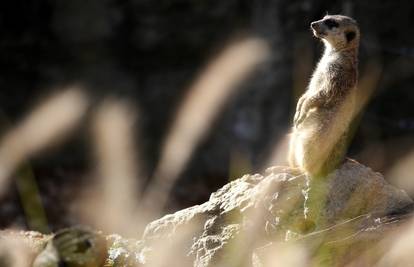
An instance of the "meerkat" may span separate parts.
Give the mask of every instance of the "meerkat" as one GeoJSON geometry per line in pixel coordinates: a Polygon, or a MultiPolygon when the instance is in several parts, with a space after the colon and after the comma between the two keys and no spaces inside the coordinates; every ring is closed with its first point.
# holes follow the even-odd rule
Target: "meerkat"
{"type": "Polygon", "coordinates": [[[314,71],[306,92],[298,100],[292,131],[290,138],[288,161],[291,167],[294,167],[311,176],[324,176],[336,168],[344,159],[349,139],[349,128],[355,114],[355,107],[358,73],[358,51],[360,35],[359,28],[355,20],[349,17],[341,15],[327,15],[322,19],[311,23],[311,28],[315,37],[322,40],[325,47],[323,55],[314,71]]]}

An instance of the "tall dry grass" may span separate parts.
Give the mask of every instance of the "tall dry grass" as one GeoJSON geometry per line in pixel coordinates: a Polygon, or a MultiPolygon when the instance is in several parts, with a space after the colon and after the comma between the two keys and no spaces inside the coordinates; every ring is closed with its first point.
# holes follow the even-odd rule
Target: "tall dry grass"
{"type": "MultiPolygon", "coordinates": [[[[149,186],[140,196],[140,183],[143,179],[140,167],[140,158],[134,149],[140,142],[135,139],[136,119],[139,115],[124,102],[112,99],[103,102],[92,112],[90,133],[95,165],[90,175],[93,182],[76,205],[81,206],[80,220],[108,233],[119,233],[126,236],[136,238],[148,221],[161,215],[173,185],[190,159],[195,149],[211,130],[211,126],[220,114],[227,101],[237,93],[238,86],[257,66],[268,58],[269,52],[267,45],[260,39],[246,39],[231,44],[207,65],[190,88],[175,116],[171,129],[165,138],[160,160],[149,186]]],[[[89,106],[88,98],[80,88],[74,87],[63,90],[47,99],[24,118],[18,125],[7,132],[0,142],[0,193],[6,191],[12,179],[28,158],[48,147],[66,139],[84,117],[89,106]]],[[[279,241],[268,247],[259,248],[265,266],[315,266],[317,256],[303,243],[287,242],[279,241]]],[[[410,255],[414,241],[413,220],[405,227],[398,228],[378,246],[378,251],[386,251],[378,257],[377,266],[403,266],[410,263],[410,255]]],[[[29,194],[35,195],[25,202],[36,203],[37,212],[30,215],[34,206],[27,205],[27,216],[36,221],[34,228],[47,231],[47,222],[41,203],[35,180],[28,172],[23,181],[16,180],[25,190],[21,190],[22,198],[29,194]]],[[[250,215],[256,226],[247,235],[247,242],[235,245],[233,262],[225,262],[233,266],[243,266],[238,255],[247,253],[255,242],[262,223],[263,214],[261,209],[254,209],[250,215]]],[[[26,252],[16,240],[0,240],[0,252],[12,251],[9,266],[21,267],[30,265],[26,252]]],[[[380,69],[374,64],[362,77],[360,85],[363,89],[359,109],[362,110],[372,94],[378,80],[380,69]]],[[[175,244],[165,243],[157,253],[160,260],[153,262],[153,266],[164,266],[166,258],[170,262],[170,266],[182,266],[188,262],[179,262],[175,257],[175,250],[171,249],[175,244]]],[[[395,173],[409,174],[414,164],[414,157],[410,156],[395,166],[395,173]]],[[[179,234],[185,240],[203,225],[191,225],[179,234]]],[[[349,259],[349,266],[360,266],[355,259],[349,259]]],[[[277,156],[282,146],[277,145],[272,154],[277,156]]],[[[406,179],[407,186],[412,186],[414,182],[406,179]]],[[[358,234],[351,231],[348,236],[352,238],[358,234]]]]}
{"type": "Polygon", "coordinates": [[[258,39],[247,39],[239,42],[233,43],[226,48],[214,59],[209,63],[190,88],[177,113],[170,131],[165,139],[161,154],[160,162],[156,169],[154,176],[148,189],[143,196],[144,207],[152,211],[160,211],[166,203],[169,193],[175,181],[189,160],[194,150],[197,146],[209,132],[212,124],[222,110],[228,99],[233,96],[238,88],[239,83],[246,79],[246,77],[260,63],[264,62],[270,52],[265,42],[258,39]]]}

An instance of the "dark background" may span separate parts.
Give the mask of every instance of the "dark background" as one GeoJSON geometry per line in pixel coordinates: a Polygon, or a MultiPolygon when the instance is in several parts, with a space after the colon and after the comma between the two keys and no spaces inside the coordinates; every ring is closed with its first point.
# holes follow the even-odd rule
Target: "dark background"
{"type": "MultiPolygon", "coordinates": [[[[391,166],[414,148],[414,90],[414,4],[410,1],[331,1],[263,0],[228,0],[224,1],[202,0],[69,0],[15,0],[0,2],[0,112],[9,125],[16,124],[38,101],[61,85],[79,81],[87,84],[95,103],[107,96],[115,96],[132,102],[140,113],[137,125],[137,149],[144,161],[145,174],[150,177],[159,159],[161,144],[180,101],[200,70],[228,41],[237,36],[250,35],[264,38],[271,45],[272,55],[242,86],[240,93],[229,101],[207,137],[199,146],[173,191],[169,211],[206,201],[210,193],[226,183],[229,177],[247,171],[256,172],[269,157],[275,144],[288,132],[296,99],[303,91],[314,66],[322,51],[322,44],[313,38],[309,29],[310,22],[321,18],[328,12],[350,15],[359,22],[362,34],[360,54],[360,75],[369,75],[368,64],[374,62],[383,71],[348,154],[375,170],[386,173],[391,166]],[[240,168],[236,174],[230,173],[229,166],[235,157],[249,164],[250,168],[240,168]]],[[[78,189],[87,179],[85,174],[90,168],[90,136],[85,131],[81,131],[61,146],[47,151],[31,159],[30,165],[37,181],[52,229],[76,223],[68,205],[77,195],[78,189]]],[[[15,187],[11,186],[0,207],[0,227],[26,224],[15,187]]]]}

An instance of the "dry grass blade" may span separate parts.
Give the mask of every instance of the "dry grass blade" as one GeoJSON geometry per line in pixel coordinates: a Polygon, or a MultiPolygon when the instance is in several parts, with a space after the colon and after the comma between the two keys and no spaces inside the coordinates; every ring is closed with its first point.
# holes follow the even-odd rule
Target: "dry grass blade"
{"type": "Polygon", "coordinates": [[[77,88],[70,88],[51,97],[36,108],[16,127],[8,132],[1,141],[0,146],[0,190],[4,190],[7,185],[8,178],[23,161],[34,154],[62,139],[72,129],[76,126],[85,113],[88,106],[88,102],[86,96],[77,88]]]}
{"type": "MultiPolygon", "coordinates": [[[[411,150],[407,155],[405,155],[394,164],[386,175],[392,183],[397,185],[399,188],[403,188],[409,195],[413,195],[414,191],[414,184],[412,175],[414,170],[414,151],[411,150]]],[[[407,146],[400,146],[397,148],[402,150],[407,151],[407,146]]]]}
{"type": "Polygon", "coordinates": [[[414,220],[413,219],[405,228],[401,227],[398,231],[391,232],[387,241],[382,243],[384,253],[376,266],[380,267],[391,266],[412,266],[412,254],[414,247],[414,220]]]}
{"type": "Polygon", "coordinates": [[[381,77],[382,69],[382,65],[374,60],[369,62],[365,68],[363,73],[360,78],[358,84],[358,89],[357,102],[357,106],[355,114],[356,115],[363,110],[371,98],[377,87],[379,81],[381,77]]]}
{"type": "Polygon", "coordinates": [[[235,43],[226,48],[216,59],[212,61],[202,73],[193,85],[178,111],[174,122],[170,132],[166,138],[164,144],[159,165],[156,170],[153,181],[149,188],[146,192],[144,200],[144,207],[153,211],[159,212],[165,204],[168,195],[174,182],[191,156],[195,148],[206,135],[209,131],[212,123],[220,112],[228,99],[237,90],[237,84],[244,80],[257,64],[263,62],[266,58],[268,54],[268,49],[266,45],[263,41],[256,39],[249,39],[235,43]]]}
{"type": "Polygon", "coordinates": [[[309,257],[308,253],[306,249],[303,245],[299,244],[279,243],[275,243],[268,246],[261,248],[256,251],[256,255],[261,256],[253,259],[259,262],[258,263],[257,266],[270,267],[287,267],[285,266],[293,267],[310,266],[307,264],[309,261],[309,257]]]}
{"type": "MultiPolygon", "coordinates": [[[[34,251],[35,252],[39,250],[38,244],[34,241],[37,237],[33,236],[33,239],[28,240],[28,235],[23,235],[19,233],[12,231],[2,231],[0,233],[2,237],[0,240],[0,266],[9,267],[30,267],[35,255],[34,251]]],[[[26,233],[30,235],[30,231],[26,233]]]]}
{"type": "Polygon", "coordinates": [[[134,112],[126,105],[122,103],[114,101],[106,101],[96,112],[93,123],[93,136],[97,168],[96,175],[98,176],[97,185],[95,186],[96,192],[82,200],[83,211],[83,215],[87,221],[108,232],[115,232],[126,235],[130,235],[136,232],[136,223],[135,216],[138,187],[137,180],[137,162],[135,154],[133,127],[135,120],[134,112]]]}

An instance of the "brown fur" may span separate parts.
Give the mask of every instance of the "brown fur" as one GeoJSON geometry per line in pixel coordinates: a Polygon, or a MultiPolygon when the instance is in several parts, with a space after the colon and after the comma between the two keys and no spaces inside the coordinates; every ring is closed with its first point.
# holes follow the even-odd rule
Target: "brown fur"
{"type": "Polygon", "coordinates": [[[349,139],[348,129],[354,115],[356,87],[358,76],[358,62],[359,30],[355,21],[351,18],[339,15],[327,15],[322,19],[311,24],[315,36],[321,39],[325,44],[325,51],[313,74],[307,90],[299,100],[295,114],[293,130],[290,138],[289,157],[289,162],[292,167],[296,167],[313,176],[321,176],[325,175],[337,167],[344,157],[349,139]]]}

